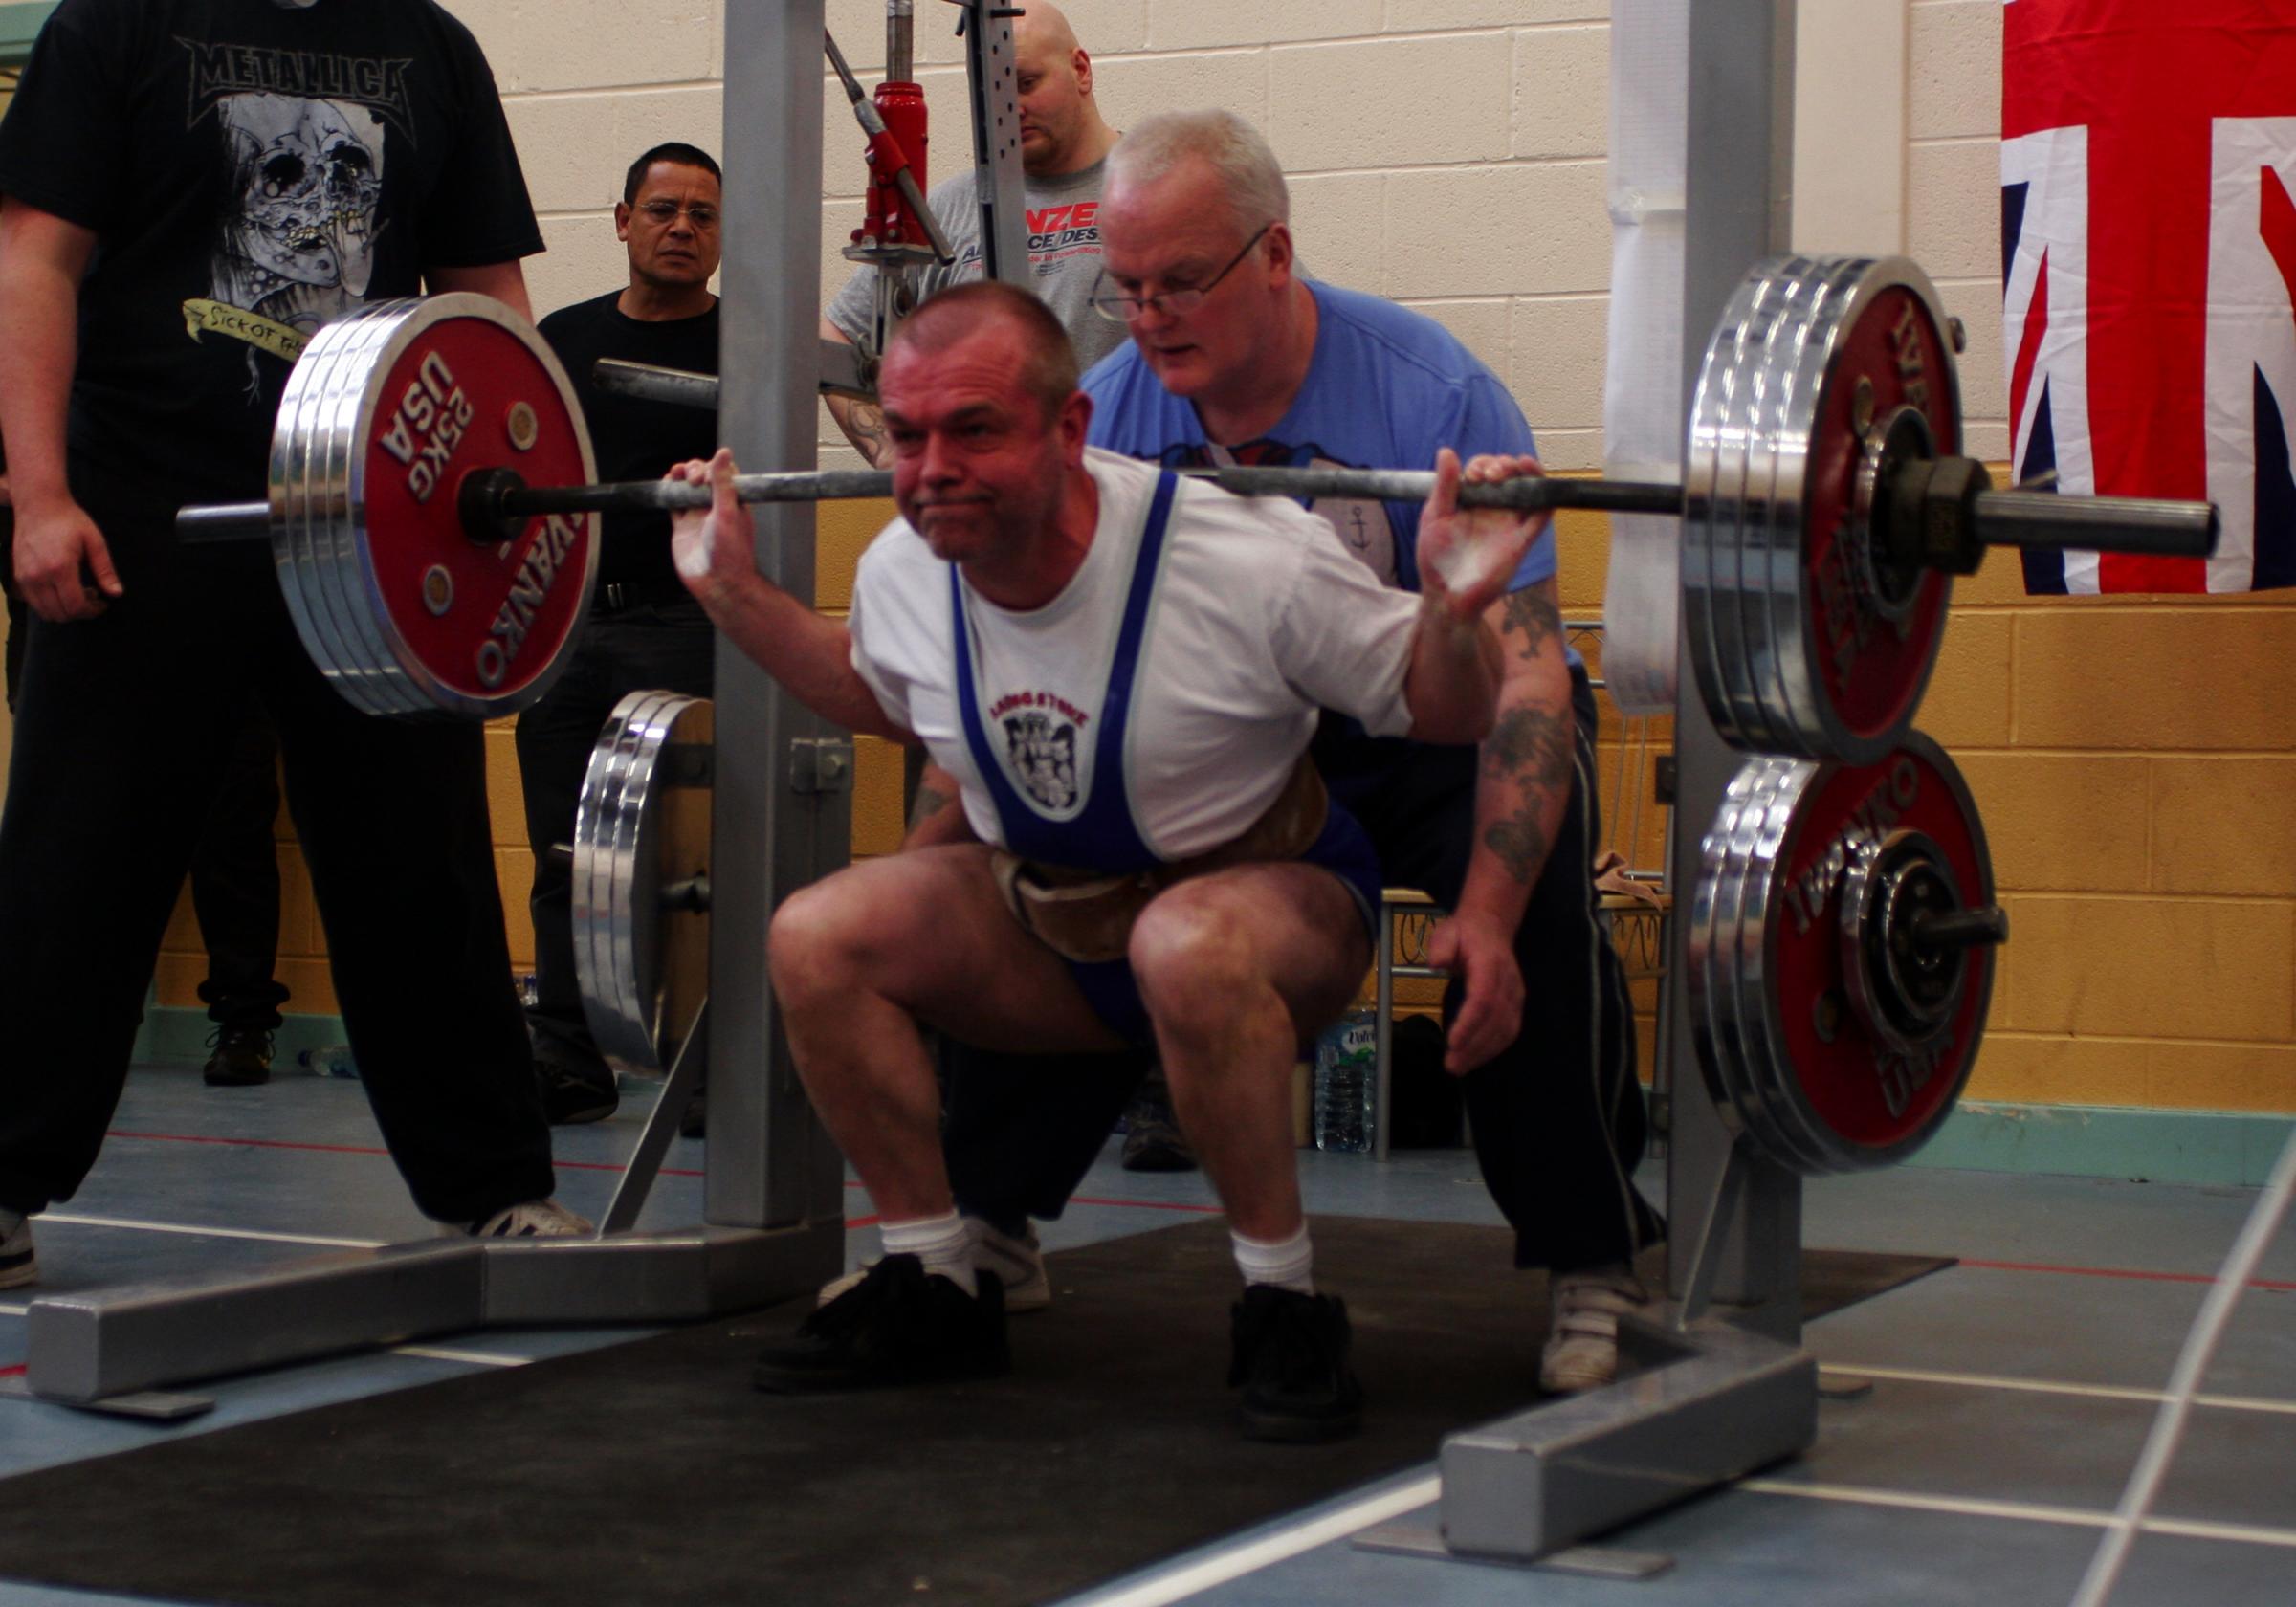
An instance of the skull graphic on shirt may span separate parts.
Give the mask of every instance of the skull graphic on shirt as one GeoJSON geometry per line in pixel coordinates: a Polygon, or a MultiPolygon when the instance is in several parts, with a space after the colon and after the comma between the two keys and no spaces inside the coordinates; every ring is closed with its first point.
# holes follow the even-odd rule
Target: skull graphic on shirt
{"type": "Polygon", "coordinates": [[[232,165],[232,179],[215,267],[215,298],[307,333],[363,303],[372,271],[385,158],[384,125],[374,112],[344,101],[254,93],[226,96],[217,106],[232,165]]]}

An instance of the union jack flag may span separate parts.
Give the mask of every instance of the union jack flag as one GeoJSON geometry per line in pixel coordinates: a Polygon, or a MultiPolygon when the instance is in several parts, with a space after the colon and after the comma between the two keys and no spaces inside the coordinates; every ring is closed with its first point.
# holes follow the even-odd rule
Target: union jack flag
{"type": "Polygon", "coordinates": [[[2288,0],[2004,0],[2002,206],[2005,343],[2009,365],[2012,466],[2020,482],[2048,475],[2062,493],[2215,499],[2223,515],[2219,553],[2209,561],[2042,552],[2024,555],[2028,592],[2226,592],[2296,585],[2296,482],[2291,479],[2291,428],[2296,422],[2296,8],[2288,0]]]}

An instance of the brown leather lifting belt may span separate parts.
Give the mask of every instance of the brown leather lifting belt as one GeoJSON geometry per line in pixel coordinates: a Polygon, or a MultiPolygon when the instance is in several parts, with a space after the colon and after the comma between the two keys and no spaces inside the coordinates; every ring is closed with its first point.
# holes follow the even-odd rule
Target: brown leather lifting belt
{"type": "Polygon", "coordinates": [[[1027,860],[1001,848],[992,853],[992,871],[1009,908],[1025,930],[1065,958],[1080,962],[1103,962],[1126,956],[1130,933],[1141,910],[1163,890],[1187,878],[1248,862],[1298,859],[1320,836],[1328,815],[1329,798],[1318,774],[1303,753],[1278,797],[1249,828],[1228,843],[1189,859],[1162,864],[1142,871],[1115,875],[1027,860]]]}

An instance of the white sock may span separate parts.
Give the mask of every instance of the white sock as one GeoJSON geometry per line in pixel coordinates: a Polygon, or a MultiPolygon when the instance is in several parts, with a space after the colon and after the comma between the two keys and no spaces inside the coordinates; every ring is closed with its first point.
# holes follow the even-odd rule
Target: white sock
{"type": "Polygon", "coordinates": [[[884,1222],[879,1228],[884,1250],[887,1255],[908,1254],[918,1256],[926,1275],[939,1274],[958,1284],[969,1295],[979,1292],[971,1256],[972,1237],[961,1218],[953,1210],[936,1217],[898,1222],[884,1222]]]}
{"type": "Polygon", "coordinates": [[[1252,1240],[1231,1229],[1233,1252],[1246,1285],[1265,1284],[1311,1295],[1315,1291],[1312,1278],[1313,1249],[1307,1225],[1304,1222],[1294,1233],[1280,1241],[1268,1242],[1252,1240]]]}

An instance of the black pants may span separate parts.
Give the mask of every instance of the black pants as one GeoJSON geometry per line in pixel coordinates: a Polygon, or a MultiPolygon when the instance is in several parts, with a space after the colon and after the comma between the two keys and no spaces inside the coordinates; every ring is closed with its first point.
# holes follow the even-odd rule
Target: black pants
{"type": "Polygon", "coordinates": [[[583,630],[568,668],[543,698],[521,714],[515,731],[528,832],[535,856],[530,906],[535,937],[537,1001],[528,1015],[537,1037],[591,1056],[596,1052],[583,1012],[574,961],[570,918],[571,870],[548,850],[572,840],[577,804],[590,754],[614,705],[630,692],[651,690],[711,695],[716,634],[700,605],[689,600],[636,605],[618,612],[595,612],[583,630]]]}
{"type": "MultiPolygon", "coordinates": [[[[1647,1136],[1629,1002],[1621,964],[1597,912],[1590,864],[1600,826],[1594,797],[1594,701],[1582,672],[1574,674],[1577,775],[1565,821],[1515,938],[1526,993],[1521,1032],[1504,1051],[1463,1079],[1475,1147],[1486,1183],[1516,1235],[1515,1265],[1569,1271],[1622,1260],[1663,1235],[1663,1223],[1630,1181],[1647,1136]]],[[[1142,1069],[1141,1057],[999,1057],[953,1045],[945,1150],[960,1207],[1016,1233],[1028,1216],[1055,1218],[1092,1162],[1142,1069]]],[[[1372,785],[1348,788],[1345,799],[1374,839],[1388,885],[1417,887],[1446,907],[1455,903],[1473,843],[1474,750],[1398,743],[1397,759],[1372,785]]],[[[1444,1000],[1446,1024],[1459,1006],[1463,989],[1454,981],[1444,1000]]]]}
{"type": "Polygon", "coordinates": [[[380,719],[358,713],[326,684],[298,644],[262,543],[177,547],[163,510],[109,511],[93,505],[127,591],[99,619],[61,626],[34,621],[24,669],[0,845],[0,1016],[11,1026],[0,1066],[0,1206],[29,1212],[72,1196],[94,1162],[120,1094],[163,932],[227,763],[236,712],[257,699],[278,732],[291,808],[314,884],[348,1038],[383,1134],[420,1209],[439,1221],[471,1222],[553,1191],[549,1143],[513,984],[489,829],[479,725],[380,719]]]}
{"type": "Polygon", "coordinates": [[[279,1009],[290,994],[276,979],[280,888],[274,828],[279,805],[276,734],[259,703],[250,702],[229,746],[220,784],[195,848],[190,870],[191,895],[208,958],[208,972],[198,990],[212,1021],[227,1028],[273,1031],[282,1024],[279,1009]]]}

